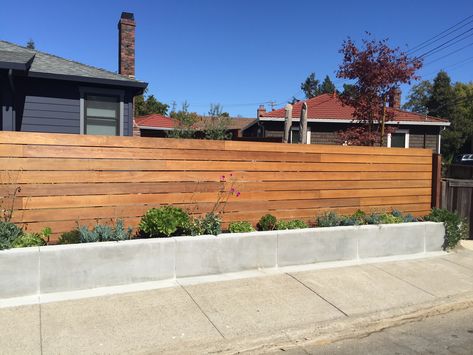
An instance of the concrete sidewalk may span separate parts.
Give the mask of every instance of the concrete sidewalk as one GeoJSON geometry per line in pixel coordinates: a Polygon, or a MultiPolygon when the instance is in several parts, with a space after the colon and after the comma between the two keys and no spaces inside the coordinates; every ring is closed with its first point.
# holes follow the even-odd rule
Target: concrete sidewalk
{"type": "Polygon", "coordinates": [[[0,309],[0,354],[145,353],[195,353],[218,352],[231,353],[239,351],[260,352],[268,351],[279,345],[315,340],[319,337],[359,332],[364,327],[391,323],[396,319],[411,319],[416,314],[450,309],[473,306],[473,251],[460,250],[447,255],[422,259],[378,263],[329,269],[282,273],[260,277],[205,283],[197,283],[192,280],[179,280],[179,286],[141,292],[0,309]]]}

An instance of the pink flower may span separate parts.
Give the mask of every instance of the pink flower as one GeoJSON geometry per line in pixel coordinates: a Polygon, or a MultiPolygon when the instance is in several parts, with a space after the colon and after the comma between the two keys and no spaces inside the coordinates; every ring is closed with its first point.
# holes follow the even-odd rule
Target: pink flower
{"type": "Polygon", "coordinates": [[[235,191],[235,189],[233,188],[230,189],[231,194],[233,194],[235,191]]]}
{"type": "Polygon", "coordinates": [[[225,175],[222,175],[220,178],[221,183],[223,181],[225,181],[225,175]]]}
{"type": "Polygon", "coordinates": [[[239,191],[236,193],[236,197],[239,197],[240,196],[240,192],[239,191]]]}

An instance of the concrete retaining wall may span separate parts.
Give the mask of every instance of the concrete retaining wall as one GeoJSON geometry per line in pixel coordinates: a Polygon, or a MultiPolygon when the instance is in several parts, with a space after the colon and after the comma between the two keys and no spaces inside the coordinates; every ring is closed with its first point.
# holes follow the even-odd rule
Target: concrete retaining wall
{"type": "Polygon", "coordinates": [[[444,228],[442,223],[423,222],[400,224],[323,228],[230,234],[222,234],[218,236],[181,237],[162,239],[145,239],[129,241],[35,247],[0,251],[0,299],[47,293],[78,290],[186,277],[292,265],[309,264],[328,261],[351,260],[384,256],[414,254],[440,250],[444,240],[444,228]]]}

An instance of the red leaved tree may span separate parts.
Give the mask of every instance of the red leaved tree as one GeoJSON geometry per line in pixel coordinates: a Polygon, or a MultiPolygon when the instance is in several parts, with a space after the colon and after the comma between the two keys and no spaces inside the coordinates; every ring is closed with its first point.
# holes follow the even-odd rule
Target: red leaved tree
{"type": "Polygon", "coordinates": [[[386,128],[385,123],[393,119],[394,114],[393,110],[387,107],[388,98],[399,89],[400,84],[409,83],[413,80],[417,80],[416,71],[422,67],[422,60],[416,57],[411,58],[397,47],[393,49],[388,46],[387,39],[379,41],[372,39],[364,39],[360,48],[349,38],[344,41],[340,51],[343,55],[343,61],[337,73],[337,78],[355,80],[354,84],[340,96],[343,103],[354,108],[353,119],[353,125],[345,131],[339,132],[339,138],[350,145],[383,145],[385,135],[395,131],[394,127],[386,128]]]}

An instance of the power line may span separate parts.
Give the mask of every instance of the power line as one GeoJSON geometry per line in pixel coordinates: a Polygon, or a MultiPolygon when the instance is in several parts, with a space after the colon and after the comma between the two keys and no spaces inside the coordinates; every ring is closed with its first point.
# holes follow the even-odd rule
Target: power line
{"type": "Polygon", "coordinates": [[[419,58],[424,58],[428,56],[436,53],[457,43],[462,40],[463,40],[472,36],[472,35],[467,36],[453,43],[449,43],[452,41],[460,37],[469,32],[473,31],[473,27],[472,27],[466,31],[462,32],[461,34],[456,36],[428,51],[420,55],[419,58]],[[449,45],[445,47],[448,43],[449,45]]]}
{"type": "Polygon", "coordinates": [[[470,43],[458,49],[447,54],[437,58],[425,64],[427,65],[424,66],[430,65],[442,59],[452,55],[459,52],[460,51],[464,49],[473,45],[473,42],[470,43]]]}
{"type": "Polygon", "coordinates": [[[471,15],[443,31],[419,44],[407,51],[407,53],[410,53],[415,52],[432,44],[432,43],[444,38],[450,34],[455,32],[462,28],[473,21],[473,20],[456,29],[455,30],[448,33],[445,32],[447,32],[461,24],[471,18],[473,18],[473,15],[471,15]],[[433,42],[428,44],[427,45],[428,42],[433,42]],[[439,36],[443,36],[442,37],[438,38],[439,36]],[[445,34],[444,36],[441,35],[445,34]]]}

